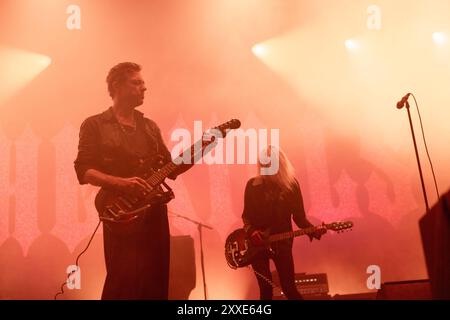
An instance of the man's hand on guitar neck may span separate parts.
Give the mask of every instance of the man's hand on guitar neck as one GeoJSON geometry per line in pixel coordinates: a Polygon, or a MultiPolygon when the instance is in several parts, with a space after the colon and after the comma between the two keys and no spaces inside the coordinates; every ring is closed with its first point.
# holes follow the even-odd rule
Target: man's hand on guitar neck
{"type": "Polygon", "coordinates": [[[312,242],[314,238],[318,240],[320,240],[322,235],[326,233],[327,231],[326,227],[324,226],[320,226],[316,228],[315,227],[315,231],[311,233],[308,234],[308,236],[311,242],[312,242]]]}

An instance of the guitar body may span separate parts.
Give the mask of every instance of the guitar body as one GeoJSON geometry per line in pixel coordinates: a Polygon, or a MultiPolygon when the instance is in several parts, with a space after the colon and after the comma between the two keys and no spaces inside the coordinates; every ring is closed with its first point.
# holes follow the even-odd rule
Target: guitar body
{"type": "Polygon", "coordinates": [[[164,192],[159,188],[153,190],[145,196],[137,197],[102,188],[95,197],[95,206],[99,214],[100,220],[105,221],[124,222],[133,220],[138,217],[139,214],[143,214],[145,211],[153,206],[166,203],[173,199],[173,193],[169,192],[164,192]]]}
{"type": "Polygon", "coordinates": [[[255,258],[260,252],[270,250],[270,247],[267,245],[263,245],[257,246],[253,244],[244,229],[237,229],[228,236],[226,240],[225,247],[225,255],[227,262],[230,267],[234,269],[244,267],[251,264],[255,258]]]}
{"type": "MultiPolygon", "coordinates": [[[[148,193],[142,193],[139,195],[131,195],[112,190],[101,188],[97,194],[95,200],[95,206],[99,214],[100,219],[103,221],[125,222],[133,220],[153,206],[166,203],[173,199],[175,195],[170,191],[163,191],[162,187],[157,186],[148,193]]],[[[156,172],[152,169],[148,172],[150,173],[140,176],[145,179],[156,172]]]]}

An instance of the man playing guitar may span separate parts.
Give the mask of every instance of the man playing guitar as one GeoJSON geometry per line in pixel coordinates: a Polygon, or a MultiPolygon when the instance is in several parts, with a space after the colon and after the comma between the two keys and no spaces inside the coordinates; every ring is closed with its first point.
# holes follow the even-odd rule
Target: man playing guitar
{"type": "MultiPolygon", "coordinates": [[[[80,129],[78,153],[75,163],[75,170],[80,184],[90,184],[102,187],[101,191],[129,195],[131,200],[154,191],[148,181],[144,179],[142,174],[148,169],[171,161],[170,153],[164,143],[158,126],[135,108],[143,104],[146,87],[140,72],[142,67],[134,63],[126,62],[117,65],[111,69],[107,77],[108,90],[114,104],[104,112],[87,118],[82,124],[80,129]]],[[[103,231],[105,259],[107,274],[101,299],[168,299],[170,239],[166,204],[155,204],[130,222],[122,224],[107,218],[101,219],[104,223],[103,231]]],[[[191,166],[186,165],[168,176],[173,179],[191,166]]],[[[120,205],[116,203],[115,207],[130,205],[131,201],[122,197],[123,201],[120,205]]],[[[111,208],[104,211],[113,212],[111,208]]]]}

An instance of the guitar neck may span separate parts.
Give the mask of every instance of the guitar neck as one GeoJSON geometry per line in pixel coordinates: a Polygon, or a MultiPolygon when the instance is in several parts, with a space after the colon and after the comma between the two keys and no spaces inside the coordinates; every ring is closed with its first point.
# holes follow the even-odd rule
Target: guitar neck
{"type": "Polygon", "coordinates": [[[165,179],[173,173],[181,166],[186,163],[184,160],[183,156],[186,152],[190,152],[190,164],[196,163],[202,156],[206,147],[213,143],[216,140],[207,141],[202,138],[192,145],[190,148],[186,150],[176,159],[167,163],[160,169],[149,177],[146,181],[153,187],[155,187],[162,183],[165,179]],[[179,162],[181,164],[175,164],[179,162]]]}
{"type": "Polygon", "coordinates": [[[155,187],[159,185],[178,168],[178,166],[172,162],[170,162],[165,165],[158,171],[151,175],[146,181],[153,187],[155,187]]]}
{"type": "MultiPolygon", "coordinates": [[[[314,226],[294,231],[292,231],[270,235],[268,239],[268,242],[274,242],[288,239],[308,234],[312,233],[318,228],[315,226],[314,226]]],[[[328,229],[329,228],[329,224],[324,226],[328,229]]]]}
{"type": "Polygon", "coordinates": [[[217,143],[218,138],[225,138],[228,130],[239,128],[241,124],[239,120],[233,119],[229,121],[211,129],[210,131],[204,133],[201,139],[196,142],[189,148],[185,150],[175,159],[167,163],[158,171],[152,174],[152,176],[146,180],[152,187],[156,187],[161,184],[164,180],[179,168],[184,165],[192,165],[202,158],[204,154],[209,152],[217,143]],[[189,155],[188,159],[185,158],[189,155]]]}

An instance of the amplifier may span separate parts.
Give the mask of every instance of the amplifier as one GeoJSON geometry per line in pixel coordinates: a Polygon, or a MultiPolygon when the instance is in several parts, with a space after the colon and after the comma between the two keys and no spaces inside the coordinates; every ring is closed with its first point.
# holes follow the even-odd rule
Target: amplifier
{"type": "MultiPolygon", "coordinates": [[[[323,273],[317,274],[313,274],[299,273],[295,275],[295,282],[297,289],[301,295],[303,295],[306,300],[310,296],[328,296],[329,290],[327,274],[323,273]]],[[[273,283],[278,286],[273,290],[273,295],[275,299],[284,298],[284,295],[280,286],[279,277],[276,271],[272,273],[273,283]]]]}

